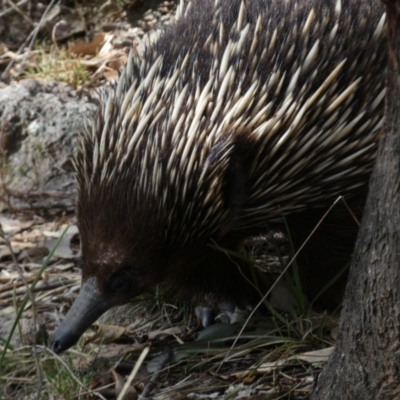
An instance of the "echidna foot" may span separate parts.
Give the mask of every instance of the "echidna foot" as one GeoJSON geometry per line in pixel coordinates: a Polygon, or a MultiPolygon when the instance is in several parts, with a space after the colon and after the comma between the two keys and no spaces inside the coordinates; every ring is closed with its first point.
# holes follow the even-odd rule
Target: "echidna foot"
{"type": "Polygon", "coordinates": [[[229,301],[219,303],[217,307],[203,306],[197,306],[195,309],[195,313],[197,317],[200,321],[203,327],[207,327],[217,322],[231,324],[245,321],[254,307],[249,304],[245,308],[239,307],[233,302],[229,301]]]}

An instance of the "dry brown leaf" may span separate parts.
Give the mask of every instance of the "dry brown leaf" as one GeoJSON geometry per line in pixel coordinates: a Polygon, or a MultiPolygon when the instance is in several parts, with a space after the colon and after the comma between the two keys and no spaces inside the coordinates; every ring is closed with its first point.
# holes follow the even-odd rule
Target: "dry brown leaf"
{"type": "MultiPolygon", "coordinates": [[[[124,386],[125,382],[121,375],[117,373],[114,369],[112,369],[112,373],[115,380],[115,384],[116,396],[118,396],[121,392],[124,386]]],[[[129,386],[128,390],[122,399],[127,400],[135,400],[138,398],[138,394],[136,390],[133,386],[129,386]]]]}
{"type": "Polygon", "coordinates": [[[126,328],[120,326],[110,325],[96,324],[96,330],[95,334],[87,337],[84,343],[84,346],[90,343],[107,343],[112,342],[118,339],[126,333],[126,328]]]}
{"type": "Polygon", "coordinates": [[[70,53],[72,53],[83,56],[87,55],[94,56],[98,54],[103,45],[106,40],[107,36],[111,36],[109,34],[100,32],[95,34],[91,42],[87,42],[83,40],[78,41],[74,43],[70,43],[68,47],[70,53]]]}
{"type": "Polygon", "coordinates": [[[117,69],[121,69],[126,64],[128,57],[126,53],[124,52],[118,51],[120,52],[115,51],[113,59],[112,59],[108,62],[108,66],[117,70],[117,69]]]}
{"type": "Polygon", "coordinates": [[[119,75],[118,72],[118,70],[114,69],[108,69],[103,72],[103,76],[108,82],[112,82],[117,80],[119,75]]]}

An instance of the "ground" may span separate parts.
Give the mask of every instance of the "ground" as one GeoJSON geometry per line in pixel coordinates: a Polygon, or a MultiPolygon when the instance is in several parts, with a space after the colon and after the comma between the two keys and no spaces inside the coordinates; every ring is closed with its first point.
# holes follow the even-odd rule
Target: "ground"
{"type": "MultiPolygon", "coordinates": [[[[0,6],[0,146],[3,162],[1,171],[0,262],[0,397],[20,399],[124,398],[131,399],[151,394],[154,399],[196,398],[209,399],[271,399],[275,398],[308,399],[317,376],[330,353],[335,336],[336,318],[313,312],[300,300],[295,303],[294,310],[281,313],[271,311],[270,315],[256,314],[247,322],[248,315],[234,315],[235,324],[220,323],[203,330],[190,303],[179,302],[164,288],[158,287],[128,305],[106,314],[78,344],[59,358],[44,347],[80,289],[79,255],[79,234],[74,213],[75,188],[70,160],[75,138],[82,126],[85,115],[93,112],[98,101],[96,89],[116,79],[129,51],[143,51],[143,39],[156,37],[159,29],[172,20],[176,7],[175,1],[97,1],[88,2],[50,2],[22,1],[16,4],[9,1],[0,6]]],[[[262,238],[247,245],[247,256],[261,264],[278,264],[276,244],[262,238]]]]}

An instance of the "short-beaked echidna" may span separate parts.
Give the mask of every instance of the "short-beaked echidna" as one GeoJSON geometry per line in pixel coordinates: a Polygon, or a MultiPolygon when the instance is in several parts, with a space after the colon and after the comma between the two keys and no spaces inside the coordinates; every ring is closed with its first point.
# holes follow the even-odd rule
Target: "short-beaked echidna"
{"type": "MultiPolygon", "coordinates": [[[[104,93],[102,105],[92,124],[82,136],[76,158],[76,165],[79,194],[77,206],[83,261],[83,282],[80,294],[52,339],[51,348],[59,352],[71,346],[104,311],[137,295],[156,283],[165,282],[182,294],[216,300],[231,299],[241,306],[254,302],[255,293],[242,275],[258,274],[260,285],[267,284],[262,275],[240,260],[216,249],[214,245],[236,251],[245,238],[287,224],[293,244],[299,246],[338,195],[343,196],[358,216],[364,204],[369,176],[373,165],[383,114],[386,63],[385,16],[379,1],[341,0],[193,0],[176,21],[165,29],[159,38],[146,46],[143,56],[131,56],[117,83],[104,93]]],[[[338,206],[322,225],[303,251],[302,281],[307,294],[312,297],[350,260],[358,226],[343,207],[338,206]]],[[[327,292],[321,302],[337,303],[342,287],[327,292]]]]}

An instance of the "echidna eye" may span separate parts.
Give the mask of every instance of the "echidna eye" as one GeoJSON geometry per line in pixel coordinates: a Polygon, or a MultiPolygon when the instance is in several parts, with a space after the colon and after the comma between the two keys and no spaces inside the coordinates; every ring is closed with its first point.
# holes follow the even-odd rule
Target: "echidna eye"
{"type": "Polygon", "coordinates": [[[125,274],[122,275],[117,275],[111,279],[110,288],[112,291],[121,291],[128,287],[130,280],[128,276],[125,274]]]}

